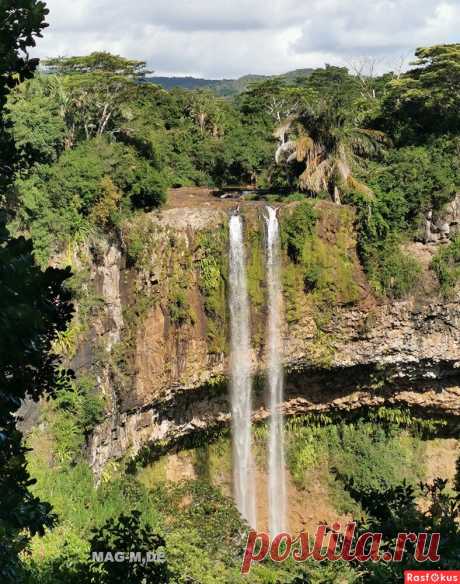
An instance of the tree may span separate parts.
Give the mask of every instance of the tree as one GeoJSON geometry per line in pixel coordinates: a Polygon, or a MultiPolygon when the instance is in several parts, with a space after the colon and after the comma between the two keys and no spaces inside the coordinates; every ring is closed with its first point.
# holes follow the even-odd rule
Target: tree
{"type": "Polygon", "coordinates": [[[4,106],[6,97],[10,89],[25,79],[32,77],[38,64],[38,59],[30,59],[28,55],[28,48],[36,46],[35,38],[42,36],[42,32],[48,25],[44,20],[49,12],[44,2],[37,0],[2,0],[0,4],[0,108],[4,106]]]}
{"type": "Polygon", "coordinates": [[[258,116],[268,116],[272,125],[280,126],[285,121],[289,119],[300,111],[307,101],[313,94],[298,86],[289,85],[281,79],[277,78],[274,78],[259,82],[252,83],[239,99],[242,112],[246,115],[258,116]]]}
{"type": "Polygon", "coordinates": [[[63,288],[63,283],[70,275],[70,270],[61,270],[50,268],[43,272],[35,265],[32,253],[32,243],[23,238],[11,239],[2,223],[0,227],[0,328],[2,332],[0,339],[0,491],[1,495],[0,516],[0,554],[2,558],[0,573],[3,582],[16,582],[18,565],[17,554],[26,545],[29,535],[40,533],[54,521],[50,506],[31,495],[29,488],[33,483],[27,472],[25,457],[26,449],[21,443],[21,434],[17,431],[15,414],[27,395],[37,401],[45,393],[52,394],[59,378],[57,367],[59,359],[50,351],[57,332],[65,330],[71,317],[70,293],[63,288]]]}
{"type": "Polygon", "coordinates": [[[113,225],[120,209],[140,208],[150,210],[161,205],[166,199],[166,185],[164,176],[154,164],[139,156],[134,148],[117,142],[110,142],[104,137],[86,141],[63,153],[53,165],[37,164],[32,173],[16,180],[15,188],[19,203],[16,221],[21,227],[29,230],[33,240],[36,257],[42,265],[46,265],[51,255],[62,251],[65,245],[85,239],[95,226],[113,225]]]}
{"type": "MultiPolygon", "coordinates": [[[[23,80],[32,76],[38,64],[38,59],[29,59],[28,48],[35,46],[35,37],[41,37],[42,30],[48,26],[45,22],[45,18],[49,11],[44,2],[37,0],[0,0],[0,112],[3,108],[9,91],[23,80]]],[[[7,185],[13,175],[16,162],[14,146],[9,135],[4,132],[7,122],[0,114],[0,200],[7,185]]]]}
{"type": "Polygon", "coordinates": [[[140,81],[144,80],[146,75],[153,72],[146,69],[146,64],[144,61],[132,60],[117,55],[113,55],[107,52],[94,52],[86,56],[60,57],[46,60],[43,64],[48,73],[63,75],[101,74],[131,79],[134,81],[140,81]]]}
{"type": "Polygon", "coordinates": [[[285,133],[290,138],[281,143],[276,154],[277,163],[284,161],[301,164],[303,169],[298,179],[300,188],[315,194],[327,191],[336,203],[340,203],[342,194],[348,191],[356,190],[371,196],[371,190],[354,177],[354,168],[364,159],[377,155],[388,141],[382,132],[356,127],[351,116],[333,101],[323,100],[317,104],[307,107],[304,111],[285,127],[285,133]]]}
{"type": "Polygon", "coordinates": [[[425,48],[418,48],[415,53],[416,59],[412,64],[413,68],[406,73],[391,81],[383,109],[384,116],[389,119],[391,126],[398,132],[398,126],[402,126],[402,133],[413,139],[419,139],[424,132],[432,133],[454,132],[460,130],[460,117],[458,113],[460,109],[460,43],[454,44],[438,45],[425,48]]]}
{"type": "MultiPolygon", "coordinates": [[[[421,510],[417,503],[417,496],[413,488],[405,484],[390,488],[382,492],[371,488],[359,489],[349,482],[346,488],[355,499],[359,501],[366,513],[366,518],[357,522],[358,532],[383,533],[382,550],[391,550],[399,533],[429,533],[427,534],[442,533],[439,549],[440,560],[436,562],[429,561],[419,562],[414,558],[415,542],[406,542],[406,552],[402,562],[365,562],[368,573],[365,580],[370,584],[392,584],[402,579],[404,570],[413,569],[445,570],[455,569],[458,564],[458,552],[460,541],[460,531],[458,522],[460,515],[460,505],[458,496],[452,496],[447,489],[447,481],[437,478],[432,483],[419,485],[427,503],[426,510],[421,510]]],[[[357,564],[356,568],[362,568],[364,564],[357,564]]]]}
{"type": "Polygon", "coordinates": [[[357,77],[350,74],[346,67],[339,67],[327,64],[323,68],[315,69],[309,77],[305,78],[302,82],[302,86],[307,89],[314,92],[320,99],[332,101],[338,106],[342,108],[350,108],[361,93],[361,89],[359,81],[357,77]]]}
{"type": "Polygon", "coordinates": [[[197,125],[203,137],[207,132],[217,139],[223,134],[223,129],[222,108],[221,106],[222,100],[216,97],[211,91],[205,90],[197,90],[191,93],[186,108],[189,114],[197,125]]]}
{"type": "Polygon", "coordinates": [[[166,562],[165,550],[166,546],[165,540],[154,532],[148,524],[142,525],[140,511],[133,511],[128,515],[121,514],[117,519],[107,521],[101,528],[94,530],[90,545],[91,553],[116,555],[116,552],[141,554],[143,560],[149,554],[155,554],[164,556],[164,560],[158,557],[156,561],[139,562],[131,562],[127,560],[122,562],[107,561],[102,563],[92,561],[89,566],[89,575],[86,570],[82,570],[83,581],[93,584],[138,584],[142,582],[146,584],[167,584],[170,579],[170,571],[166,562]]]}
{"type": "Polygon", "coordinates": [[[57,97],[57,83],[56,78],[42,76],[25,82],[20,85],[12,91],[7,102],[5,118],[9,125],[8,132],[12,137],[23,169],[37,163],[53,163],[68,144],[68,130],[65,123],[62,106],[57,97]]]}
{"type": "Polygon", "coordinates": [[[56,76],[61,80],[59,88],[61,92],[60,99],[62,114],[69,130],[68,147],[72,146],[74,142],[80,139],[88,139],[108,133],[114,135],[120,132],[126,121],[129,100],[134,97],[137,85],[150,72],[145,69],[145,62],[132,60],[105,52],[97,52],[88,56],[60,57],[45,61],[45,71],[56,76]]]}
{"type": "MultiPolygon", "coordinates": [[[[65,329],[71,317],[72,308],[69,303],[69,293],[62,287],[71,272],[52,269],[43,272],[35,265],[31,242],[22,238],[12,239],[6,228],[7,215],[3,208],[0,212],[0,344],[0,555],[0,578],[4,583],[17,582],[19,574],[18,554],[26,545],[31,534],[43,533],[44,527],[53,523],[50,505],[41,502],[30,493],[29,488],[33,483],[27,471],[25,457],[26,450],[21,442],[22,436],[16,428],[15,415],[26,395],[36,400],[45,393],[52,393],[58,377],[58,360],[50,348],[57,332],[65,329]]],[[[17,163],[15,149],[10,135],[5,133],[4,105],[8,92],[21,81],[31,76],[37,64],[37,60],[29,60],[27,49],[35,45],[35,39],[46,26],[44,19],[48,12],[44,3],[33,0],[3,0],[0,4],[0,145],[1,151],[0,172],[1,188],[8,188],[17,163]]]]}

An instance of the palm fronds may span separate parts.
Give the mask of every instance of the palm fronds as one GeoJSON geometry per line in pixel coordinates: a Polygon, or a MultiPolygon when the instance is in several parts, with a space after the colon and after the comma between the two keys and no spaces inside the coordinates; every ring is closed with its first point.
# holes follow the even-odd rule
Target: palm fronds
{"type": "Polygon", "coordinates": [[[300,189],[316,194],[327,190],[335,201],[339,201],[341,192],[355,190],[371,198],[373,191],[353,176],[353,171],[366,159],[380,155],[385,148],[390,145],[390,139],[382,132],[371,129],[354,127],[343,111],[338,110],[327,103],[321,103],[315,108],[311,106],[294,120],[290,120],[278,128],[277,136],[282,142],[276,153],[276,163],[289,162],[305,163],[305,168],[298,178],[300,189]]]}

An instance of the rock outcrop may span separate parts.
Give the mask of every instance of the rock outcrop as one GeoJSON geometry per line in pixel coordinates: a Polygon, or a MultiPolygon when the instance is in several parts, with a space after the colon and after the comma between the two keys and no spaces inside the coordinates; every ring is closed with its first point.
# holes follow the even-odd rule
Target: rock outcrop
{"type": "Polygon", "coordinates": [[[460,193],[458,193],[454,199],[445,206],[442,210],[438,211],[429,210],[425,218],[425,225],[422,240],[426,243],[443,243],[447,242],[456,236],[460,229],[460,193]]]}
{"type": "MultiPolygon", "coordinates": [[[[107,356],[105,383],[111,383],[114,396],[106,418],[88,438],[88,457],[97,475],[109,460],[138,454],[144,447],[164,449],[187,440],[196,433],[209,432],[229,424],[230,410],[226,380],[228,362],[225,351],[210,350],[208,321],[210,317],[199,273],[204,248],[197,243],[197,236],[204,231],[209,235],[225,228],[227,214],[233,203],[222,207],[173,209],[147,218],[145,237],[150,237],[149,250],[137,266],[131,267],[120,251],[109,250],[100,269],[103,275],[101,290],[110,309],[111,330],[105,331],[107,356]],[[167,308],[176,285],[185,291],[188,314],[175,322],[167,308]],[[124,371],[112,356],[120,352],[120,343],[125,345],[124,371]],[[136,313],[134,326],[121,314],[132,309],[136,313]],[[118,271],[120,275],[120,288],[115,287],[118,271]]],[[[355,303],[339,303],[333,312],[320,326],[311,305],[306,300],[296,320],[287,325],[284,334],[286,397],[284,408],[286,415],[299,415],[311,412],[339,412],[379,406],[407,406],[423,414],[455,418],[460,416],[460,296],[447,301],[434,294],[427,296],[423,294],[398,302],[379,302],[372,294],[356,258],[352,234],[347,245],[358,293],[355,303]]],[[[257,342],[252,357],[255,380],[254,421],[262,421],[268,416],[264,385],[264,344],[257,342]]],[[[257,222],[258,207],[247,205],[247,222],[257,222]]],[[[334,205],[324,203],[323,214],[338,221],[334,205]]],[[[326,221],[322,223],[322,237],[333,237],[326,221]]],[[[252,316],[255,321],[264,322],[264,307],[252,316]]]]}

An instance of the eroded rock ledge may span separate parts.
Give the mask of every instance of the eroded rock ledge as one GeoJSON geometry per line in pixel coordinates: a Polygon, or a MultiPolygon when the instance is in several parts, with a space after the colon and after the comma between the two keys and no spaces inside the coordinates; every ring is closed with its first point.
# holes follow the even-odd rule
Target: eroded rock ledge
{"type": "MultiPolygon", "coordinates": [[[[99,474],[108,461],[138,454],[144,447],[171,448],[197,434],[230,425],[227,383],[228,361],[225,339],[228,334],[228,314],[213,326],[219,342],[210,340],[209,313],[199,271],[210,244],[225,236],[228,214],[237,206],[234,201],[199,200],[199,205],[184,206],[173,198],[177,206],[145,216],[131,231],[93,251],[91,278],[104,305],[91,320],[90,328],[71,365],[76,371],[95,373],[100,391],[106,396],[107,416],[88,438],[87,453],[95,474],[99,474]],[[189,309],[181,323],[175,323],[169,307],[177,287],[182,291],[189,309]],[[133,265],[130,237],[142,251],[133,265]]],[[[283,333],[286,379],[284,411],[288,417],[313,412],[347,412],[367,407],[408,406],[421,414],[460,419],[460,294],[447,301],[438,296],[428,269],[434,250],[433,245],[416,244],[418,257],[426,260],[426,286],[408,301],[382,302],[374,297],[357,258],[352,210],[323,202],[318,204],[317,234],[327,252],[345,258],[347,276],[355,285],[352,302],[340,297],[331,314],[318,325],[316,308],[301,287],[294,299],[295,318],[289,318],[283,333]]],[[[264,387],[264,330],[266,319],[264,298],[263,247],[261,203],[241,204],[246,226],[252,312],[254,391],[254,421],[262,421],[268,416],[264,387]]],[[[225,313],[225,274],[220,274],[221,296],[215,299],[225,313]]],[[[280,213],[290,212],[287,205],[280,213]]]]}
{"type": "MultiPolygon", "coordinates": [[[[460,301],[456,299],[449,302],[436,301],[428,302],[413,299],[405,302],[352,308],[339,308],[328,326],[334,333],[334,356],[328,365],[320,366],[310,357],[315,351],[315,332],[313,323],[307,317],[287,332],[285,337],[286,397],[284,409],[286,416],[302,415],[311,412],[335,412],[356,410],[364,407],[395,406],[412,407],[418,414],[453,418],[460,417],[460,301]]],[[[206,382],[176,385],[167,392],[152,399],[146,394],[144,404],[118,412],[98,427],[90,438],[88,450],[92,467],[97,475],[109,460],[127,454],[134,456],[145,446],[171,446],[196,433],[227,425],[230,421],[228,396],[225,379],[226,361],[222,358],[213,364],[205,362],[206,382]]],[[[254,420],[261,421],[268,416],[263,381],[263,355],[254,355],[255,387],[254,420]]]]}

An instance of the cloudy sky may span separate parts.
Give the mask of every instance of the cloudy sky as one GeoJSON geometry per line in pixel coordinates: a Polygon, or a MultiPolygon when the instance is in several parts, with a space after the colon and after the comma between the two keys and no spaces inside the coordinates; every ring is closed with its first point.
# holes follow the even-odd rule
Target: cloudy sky
{"type": "Polygon", "coordinates": [[[355,62],[364,57],[374,57],[382,70],[395,67],[402,58],[408,58],[416,46],[460,41],[460,0],[46,0],[51,12],[48,19],[50,27],[36,49],[41,57],[82,54],[97,50],[106,50],[129,57],[143,59],[159,75],[191,75],[215,78],[232,78],[248,73],[275,74],[298,68],[355,62]]]}

